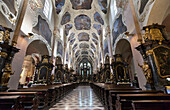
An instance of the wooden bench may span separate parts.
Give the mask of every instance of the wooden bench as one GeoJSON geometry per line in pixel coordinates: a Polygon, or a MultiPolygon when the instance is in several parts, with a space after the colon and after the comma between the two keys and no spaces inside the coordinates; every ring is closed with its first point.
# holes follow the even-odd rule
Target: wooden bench
{"type": "Polygon", "coordinates": [[[115,108],[117,96],[117,94],[146,94],[150,93],[148,94],[154,93],[152,94],[157,93],[163,93],[163,91],[159,91],[149,90],[123,90],[119,89],[121,90],[113,90],[109,91],[109,99],[108,97],[109,101],[109,106],[110,110],[114,110],[117,108],[115,108]]]}
{"type": "Polygon", "coordinates": [[[0,96],[0,110],[20,110],[18,109],[22,110],[23,109],[21,105],[19,103],[20,96],[18,95],[14,96],[0,96]]]}
{"type": "Polygon", "coordinates": [[[161,93],[157,94],[117,94],[116,106],[116,110],[131,110],[133,108],[132,105],[132,101],[141,100],[170,100],[170,94],[164,94],[161,93]]]}
{"type": "Polygon", "coordinates": [[[19,95],[20,96],[19,103],[22,104],[23,108],[26,109],[31,109],[29,110],[33,109],[34,110],[38,109],[38,105],[39,103],[38,99],[37,94],[36,92],[0,92],[0,96],[15,96],[19,95]]]}
{"type": "Polygon", "coordinates": [[[136,101],[132,101],[132,104],[133,110],[152,110],[150,109],[155,110],[170,110],[170,100],[134,100],[136,101]]]}

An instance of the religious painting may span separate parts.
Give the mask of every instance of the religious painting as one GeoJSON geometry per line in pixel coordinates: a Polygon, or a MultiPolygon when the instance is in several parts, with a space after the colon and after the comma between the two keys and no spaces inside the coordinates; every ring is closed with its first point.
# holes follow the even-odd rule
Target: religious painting
{"type": "Polygon", "coordinates": [[[102,11],[105,15],[107,12],[107,0],[98,0],[98,3],[101,8],[102,11]]]}
{"type": "Polygon", "coordinates": [[[85,43],[81,43],[79,46],[79,48],[89,48],[89,44],[85,43]]]}
{"type": "Polygon", "coordinates": [[[116,68],[116,73],[117,81],[123,81],[121,80],[126,78],[125,68],[121,65],[117,65],[116,68]]]}
{"type": "Polygon", "coordinates": [[[91,47],[94,52],[96,52],[96,49],[93,43],[91,43],[91,47]]]}
{"type": "Polygon", "coordinates": [[[104,22],[101,16],[97,11],[94,15],[94,20],[99,23],[103,25],[104,25],[104,22]]]}
{"type": "Polygon", "coordinates": [[[68,39],[68,41],[72,40],[75,36],[75,33],[71,33],[68,39]]]}
{"type": "Polygon", "coordinates": [[[82,32],[83,33],[79,33],[78,36],[78,40],[81,41],[89,41],[90,38],[88,33],[82,32]]]}
{"type": "Polygon", "coordinates": [[[140,7],[139,12],[140,14],[144,11],[145,7],[149,0],[140,0],[141,4],[140,2],[140,7]]]}
{"type": "Polygon", "coordinates": [[[154,50],[153,48],[154,57],[158,71],[158,72],[160,76],[160,77],[165,78],[166,77],[170,77],[170,48],[168,47],[163,46],[160,46],[156,47],[154,50]]]}
{"type": "Polygon", "coordinates": [[[114,47],[114,44],[118,36],[123,33],[127,31],[127,28],[124,24],[122,20],[122,15],[121,15],[115,20],[114,25],[112,30],[113,44],[114,47]]]}
{"type": "Polygon", "coordinates": [[[48,72],[48,68],[45,66],[43,66],[40,68],[39,77],[40,82],[42,80],[43,81],[47,80],[48,72]]]}
{"type": "Polygon", "coordinates": [[[98,38],[96,34],[94,33],[92,33],[93,38],[97,40],[98,40],[98,38]]]}
{"type": "Polygon", "coordinates": [[[76,10],[82,9],[86,9],[87,10],[91,9],[92,0],[70,0],[72,4],[72,8],[76,10]]]}
{"type": "Polygon", "coordinates": [[[81,54],[88,54],[88,51],[82,51],[81,54]]]}
{"type": "Polygon", "coordinates": [[[45,38],[49,44],[50,46],[51,44],[51,39],[52,33],[50,29],[48,24],[45,19],[44,19],[40,16],[38,16],[38,22],[36,26],[32,28],[34,29],[32,30],[33,32],[38,34],[45,38]]]}
{"type": "Polygon", "coordinates": [[[72,39],[71,41],[70,39],[70,44],[73,45],[76,40],[77,39],[72,39]]]}
{"type": "Polygon", "coordinates": [[[67,51],[66,56],[66,60],[68,63],[69,57],[69,53],[67,51]]]}
{"type": "Polygon", "coordinates": [[[72,48],[74,52],[77,48],[78,44],[76,44],[78,43],[74,44],[73,48],[72,48]]]}
{"type": "Polygon", "coordinates": [[[56,13],[58,14],[62,11],[61,10],[65,3],[65,0],[55,0],[56,13]]]}
{"type": "Polygon", "coordinates": [[[72,24],[66,24],[65,27],[65,35],[68,36],[70,29],[73,27],[72,24]]]}
{"type": "Polygon", "coordinates": [[[76,59],[77,58],[80,52],[80,50],[78,50],[75,54],[76,59]]]}
{"type": "Polygon", "coordinates": [[[66,23],[70,22],[71,16],[69,12],[67,12],[62,16],[61,25],[67,24],[66,23]]]}
{"type": "Polygon", "coordinates": [[[119,8],[123,9],[124,11],[126,9],[128,4],[128,0],[116,0],[116,7],[119,8]]]}
{"type": "Polygon", "coordinates": [[[94,58],[94,54],[92,50],[89,50],[91,56],[94,58]]]}
{"type": "Polygon", "coordinates": [[[91,19],[86,15],[82,14],[78,16],[74,19],[75,26],[77,30],[90,30],[91,26],[91,19]]]}
{"type": "Polygon", "coordinates": [[[105,39],[104,46],[104,56],[108,53],[109,53],[108,45],[108,41],[106,40],[105,39]]]}
{"type": "Polygon", "coordinates": [[[58,41],[57,48],[57,54],[61,54],[59,55],[63,56],[63,48],[62,43],[58,41]]]}
{"type": "Polygon", "coordinates": [[[93,38],[92,39],[92,40],[97,46],[98,42],[93,38]]]}
{"type": "Polygon", "coordinates": [[[93,26],[97,31],[98,35],[101,35],[101,30],[102,32],[101,25],[97,24],[94,24],[93,26]]]}

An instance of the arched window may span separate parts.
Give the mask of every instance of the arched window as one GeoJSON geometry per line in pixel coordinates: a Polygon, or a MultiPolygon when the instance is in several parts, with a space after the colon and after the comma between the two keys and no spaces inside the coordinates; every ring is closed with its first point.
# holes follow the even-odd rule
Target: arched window
{"type": "Polygon", "coordinates": [[[51,17],[52,9],[52,5],[51,0],[45,0],[43,12],[47,19],[50,21],[51,17]]]}

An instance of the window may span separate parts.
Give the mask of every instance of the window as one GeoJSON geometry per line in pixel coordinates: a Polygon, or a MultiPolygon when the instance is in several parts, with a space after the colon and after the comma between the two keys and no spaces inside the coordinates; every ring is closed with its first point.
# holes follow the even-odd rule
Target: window
{"type": "Polygon", "coordinates": [[[45,2],[43,12],[46,17],[46,18],[50,20],[51,19],[50,15],[51,17],[52,7],[51,5],[52,5],[50,0],[45,0],[45,2]]]}

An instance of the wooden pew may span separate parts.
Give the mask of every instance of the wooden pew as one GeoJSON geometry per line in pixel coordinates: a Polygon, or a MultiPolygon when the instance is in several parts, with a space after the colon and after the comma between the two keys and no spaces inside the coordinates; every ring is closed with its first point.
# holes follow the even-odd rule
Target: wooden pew
{"type": "Polygon", "coordinates": [[[49,93],[48,95],[48,89],[40,89],[36,88],[38,89],[28,88],[24,88],[26,89],[11,90],[9,91],[12,92],[37,92],[39,102],[38,109],[43,109],[47,108],[48,104],[48,97],[49,93]]]}
{"type": "Polygon", "coordinates": [[[109,99],[108,97],[109,101],[109,106],[110,110],[114,110],[117,108],[115,108],[117,96],[117,94],[149,94],[154,93],[152,94],[157,93],[163,93],[163,91],[159,91],[149,90],[123,90],[119,89],[121,90],[113,90],[109,91],[109,99]]]}
{"type": "Polygon", "coordinates": [[[170,100],[134,100],[136,101],[132,101],[132,104],[133,110],[151,110],[152,107],[152,110],[170,110],[170,100]]]}
{"type": "Polygon", "coordinates": [[[0,110],[20,110],[18,109],[22,110],[23,109],[21,105],[19,103],[20,96],[18,95],[14,96],[0,96],[0,110]]]}
{"type": "Polygon", "coordinates": [[[35,92],[0,92],[0,96],[18,96],[19,95],[20,96],[19,103],[22,104],[22,105],[24,109],[27,109],[32,110],[30,109],[37,110],[38,109],[38,105],[39,101],[38,100],[37,93],[35,92]]]}
{"type": "Polygon", "coordinates": [[[132,101],[141,100],[170,100],[170,94],[164,94],[161,93],[157,94],[117,94],[116,106],[116,110],[131,110],[133,108],[132,105],[132,101]]]}

